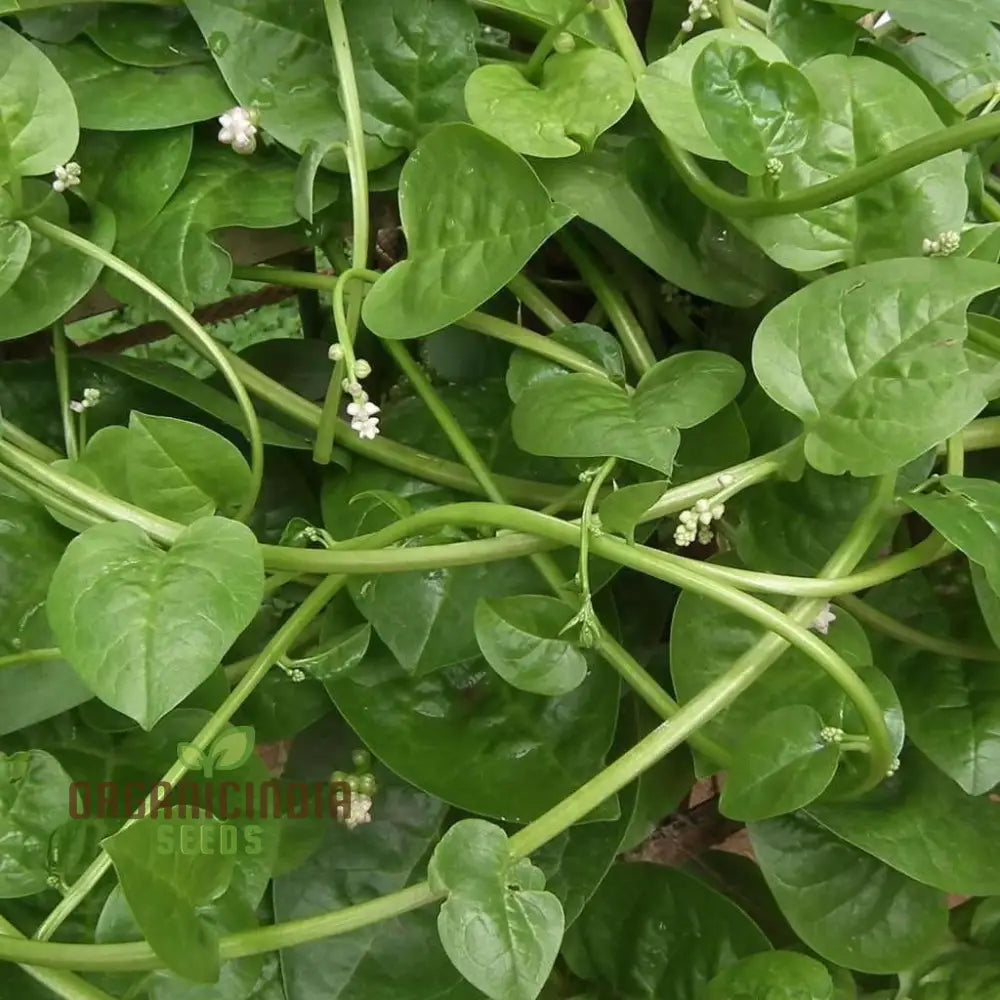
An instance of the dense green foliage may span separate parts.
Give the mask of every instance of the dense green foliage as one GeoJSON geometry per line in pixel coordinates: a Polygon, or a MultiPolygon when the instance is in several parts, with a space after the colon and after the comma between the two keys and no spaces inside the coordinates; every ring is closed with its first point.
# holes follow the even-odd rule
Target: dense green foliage
{"type": "Polygon", "coordinates": [[[319,1000],[987,1000],[1000,994],[1000,321],[1000,1],[896,0],[879,9],[817,0],[155,0],[148,3],[0,0],[0,692],[0,1000],[319,1000]],[[631,860],[704,778],[719,785],[718,812],[745,835],[744,857],[699,847],[686,867],[631,860]],[[224,299],[237,281],[295,289],[303,329],[256,344],[200,325],[194,311],[224,299]],[[75,321],[104,295],[178,333],[168,349],[116,352],[121,323],[75,321]],[[273,231],[317,269],[234,264],[235,230],[273,231]]]}

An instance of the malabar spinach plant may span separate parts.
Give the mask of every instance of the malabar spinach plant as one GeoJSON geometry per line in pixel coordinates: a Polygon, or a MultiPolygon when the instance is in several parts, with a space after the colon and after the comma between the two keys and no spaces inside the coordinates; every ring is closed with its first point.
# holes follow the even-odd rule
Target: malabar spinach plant
{"type": "Polygon", "coordinates": [[[1000,302],[1000,4],[995,0],[897,0],[879,8],[812,0],[166,0],[145,4],[0,0],[0,997],[246,1000],[535,1000],[986,1000],[1000,992],[1000,302]],[[234,280],[299,295],[303,334],[231,352],[195,316],[231,295],[234,280]],[[77,320],[111,302],[173,330],[183,343],[162,361],[84,339],[77,320]],[[654,863],[687,821],[695,846],[654,863]],[[711,850],[735,830],[741,852],[711,850]]]}

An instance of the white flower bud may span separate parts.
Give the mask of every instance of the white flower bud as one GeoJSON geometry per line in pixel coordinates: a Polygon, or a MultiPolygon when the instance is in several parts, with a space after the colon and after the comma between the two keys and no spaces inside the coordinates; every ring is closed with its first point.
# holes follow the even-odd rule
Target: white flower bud
{"type": "Polygon", "coordinates": [[[833,612],[828,602],[819,613],[809,627],[813,631],[823,635],[827,635],[831,624],[836,620],[837,615],[833,612]]]}
{"type": "Polygon", "coordinates": [[[340,362],[344,356],[342,347],[339,342],[331,345],[328,351],[328,356],[329,360],[335,363],[340,362]]]}
{"type": "Polygon", "coordinates": [[[689,18],[682,21],[681,26],[681,31],[684,33],[689,34],[693,32],[694,28],[694,22],[689,18]]]}
{"type": "Polygon", "coordinates": [[[565,54],[573,51],[576,47],[576,42],[573,36],[569,32],[563,31],[558,35],[553,43],[553,47],[554,51],[561,54],[565,54]]]}
{"type": "Polygon", "coordinates": [[[364,359],[358,358],[355,363],[355,370],[354,372],[357,379],[364,379],[370,376],[372,372],[372,368],[369,362],[364,359]]]}
{"type": "Polygon", "coordinates": [[[729,473],[724,473],[719,475],[718,480],[719,485],[724,488],[727,488],[733,485],[735,481],[735,477],[729,473]]]}

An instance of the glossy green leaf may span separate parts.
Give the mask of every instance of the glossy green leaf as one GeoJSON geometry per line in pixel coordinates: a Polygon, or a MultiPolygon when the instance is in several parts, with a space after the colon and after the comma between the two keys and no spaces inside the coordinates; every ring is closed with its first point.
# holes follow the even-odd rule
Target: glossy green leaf
{"type": "Polygon", "coordinates": [[[1000,813],[987,798],[968,796],[921,755],[912,750],[904,755],[898,774],[861,800],[809,807],[809,814],[832,833],[913,879],[946,892],[963,895],[1000,895],[1000,874],[992,862],[1000,829],[1000,813]]]}
{"type": "Polygon", "coordinates": [[[18,278],[23,270],[29,254],[32,238],[31,232],[25,223],[15,220],[0,222],[0,297],[4,294],[18,278]]]}
{"type": "Polygon", "coordinates": [[[753,850],[775,899],[798,936],[821,957],[846,968],[873,973],[893,973],[923,961],[944,939],[947,929],[947,912],[944,895],[911,879],[844,842],[805,817],[787,816],[748,825],[753,850]]]}
{"type": "Polygon", "coordinates": [[[305,671],[312,677],[321,682],[333,679],[354,669],[363,659],[369,647],[372,632],[370,624],[356,626],[330,640],[322,643],[318,651],[294,661],[295,666],[305,671]]]}
{"type": "Polygon", "coordinates": [[[633,1000],[700,1000],[709,981],[743,957],[771,948],[764,934],[735,903],[689,875],[667,868],[646,863],[616,864],[567,935],[563,953],[574,975],[592,984],[598,994],[633,1000]]]}
{"type": "MultiPolygon", "coordinates": [[[[232,261],[228,253],[211,238],[212,231],[234,225],[251,229],[274,228],[294,224],[299,218],[294,205],[295,168],[282,159],[259,151],[252,157],[241,157],[222,147],[196,151],[182,183],[152,224],[121,241],[115,251],[187,306],[223,300],[232,271],[232,261]]],[[[141,305],[145,297],[116,275],[107,280],[108,287],[118,300],[141,305]]],[[[337,187],[326,180],[316,185],[316,207],[325,207],[337,197],[337,187]]]]}
{"type": "Polygon", "coordinates": [[[76,156],[86,165],[77,191],[92,204],[100,202],[114,213],[117,224],[117,235],[120,240],[131,236],[151,224],[181,183],[190,159],[193,133],[190,127],[150,132],[83,132],[76,156]]]}
{"type": "Polygon", "coordinates": [[[171,818],[156,816],[125,828],[101,842],[115,867],[126,899],[140,929],[154,951],[171,970],[195,982],[213,983],[219,977],[220,964],[217,932],[197,912],[198,906],[216,899],[228,888],[235,866],[235,855],[202,848],[202,844],[218,844],[220,821],[210,817],[171,818]]]}
{"type": "MultiPolygon", "coordinates": [[[[377,761],[371,767],[378,789],[371,812],[371,822],[354,830],[326,820],[320,824],[318,846],[304,864],[276,878],[273,889],[276,920],[302,919],[372,900],[424,879],[427,857],[445,829],[449,809],[444,803],[408,785],[377,761]]],[[[307,1000],[319,996],[381,1000],[470,1000],[480,995],[460,977],[448,961],[437,935],[435,907],[424,907],[360,930],[288,949],[281,953],[284,989],[281,1000],[307,1000]]],[[[347,768],[357,741],[346,725],[330,717],[301,736],[292,748],[285,774],[293,781],[326,781],[333,770],[347,768]]]]}
{"type": "Polygon", "coordinates": [[[772,309],[758,329],[753,346],[753,364],[758,380],[771,398],[806,423],[806,460],[822,473],[868,476],[889,472],[911,461],[966,425],[984,406],[996,376],[994,364],[987,367],[967,350],[965,311],[971,298],[1000,284],[997,266],[974,260],[914,259],[870,264],[818,280],[772,309]]]}
{"type": "Polygon", "coordinates": [[[518,446],[534,454],[583,458],[612,456],[631,460],[669,475],[679,443],[678,428],[689,428],[706,420],[734,399],[742,386],[744,377],[742,365],[725,355],[696,351],[673,356],[660,362],[644,375],[633,394],[609,381],[592,375],[576,374],[531,385],[518,398],[511,425],[518,446]]]}
{"type": "Polygon", "coordinates": [[[632,541],[635,528],[644,515],[669,489],[670,482],[665,480],[656,480],[622,487],[607,495],[600,503],[598,510],[601,522],[602,529],[623,535],[632,541]]]}
{"type": "Polygon", "coordinates": [[[734,746],[734,761],[728,772],[720,803],[720,811],[732,818],[747,822],[758,821],[792,812],[811,803],[823,793],[833,779],[840,754],[838,747],[821,737],[825,723],[822,716],[809,705],[786,705],[763,716],[746,731],[734,746]]]}
{"type": "Polygon", "coordinates": [[[686,226],[677,213],[678,200],[667,198],[660,206],[659,194],[681,185],[653,144],[635,139],[622,151],[599,150],[592,154],[581,154],[566,160],[537,162],[536,168],[554,201],[568,206],[583,219],[600,228],[659,275],[688,292],[731,305],[747,306],[759,300],[762,294],[746,271],[745,262],[732,250],[735,239],[717,217],[701,210],[697,226],[686,226]],[[649,186],[657,195],[657,201],[646,197],[645,186],[637,185],[632,174],[640,171],[653,178],[649,186]]]}
{"type": "Polygon", "coordinates": [[[463,820],[451,827],[436,846],[428,867],[428,879],[433,891],[448,893],[438,915],[438,932],[449,959],[468,981],[493,1000],[533,1000],[541,992],[558,954],[564,930],[564,916],[560,902],[552,893],[543,891],[544,874],[526,859],[515,861],[511,856],[504,830],[481,819],[463,820]]]}
{"type": "Polygon", "coordinates": [[[172,128],[216,117],[236,103],[216,69],[210,65],[186,65],[157,69],[129,66],[113,60],[87,41],[79,40],[65,45],[37,44],[68,84],[79,112],[81,128],[108,131],[132,131],[172,128]],[[156,100],[150,100],[150,93],[156,93],[156,100]]]}
{"type": "Polygon", "coordinates": [[[95,526],[70,543],[51,581],[47,605],[50,623],[67,660],[102,700],[148,728],[184,698],[216,668],[228,648],[255,615],[263,595],[263,565],[258,545],[247,527],[221,518],[204,518],[185,529],[167,553],[159,551],[139,529],[127,522],[95,526]]]}
{"type": "MultiPolygon", "coordinates": [[[[753,221],[750,231],[766,253],[781,265],[801,271],[811,271],[843,261],[849,265],[887,258],[921,255],[923,240],[962,227],[968,200],[962,153],[951,153],[926,162],[848,199],[799,215],[785,215],[753,221]]],[[[803,71],[819,99],[819,121],[803,149],[784,157],[778,188],[783,195],[826,181],[941,129],[941,120],[917,85],[893,68],[869,58],[827,55],[807,65],[803,71]]]]}
{"type": "Polygon", "coordinates": [[[386,574],[367,580],[355,577],[349,584],[355,604],[408,673],[419,676],[475,658],[479,652],[474,629],[474,616],[478,599],[509,597],[537,587],[539,578],[533,566],[522,560],[518,561],[429,571],[386,574]]]}
{"type": "MultiPolygon", "coordinates": [[[[379,759],[412,784],[467,811],[512,822],[530,822],[602,769],[616,725],[618,677],[587,653],[591,668],[583,684],[562,697],[546,698],[513,689],[480,659],[415,679],[406,675],[385,650],[374,643],[361,667],[325,683],[339,711],[379,759]]],[[[613,802],[599,808],[593,819],[614,819],[616,811],[613,802]]]]}
{"type": "Polygon", "coordinates": [[[218,512],[224,516],[237,513],[251,483],[250,467],[238,449],[226,439],[201,425],[171,418],[134,413],[130,419],[126,461],[129,492],[133,500],[141,507],[182,524],[188,524],[218,512]]]}
{"type": "Polygon", "coordinates": [[[151,68],[164,68],[210,61],[211,57],[196,25],[183,7],[155,7],[113,4],[97,11],[97,15],[86,31],[91,41],[113,60],[122,64],[151,68]]]}
{"type": "MultiPolygon", "coordinates": [[[[348,137],[345,117],[338,98],[338,83],[328,25],[321,0],[297,0],[294,6],[269,0],[191,0],[185,5],[194,17],[227,84],[237,99],[229,103],[259,109],[261,129],[298,155],[310,140],[329,152],[324,158],[325,167],[346,172],[344,149],[348,137]]],[[[399,153],[374,136],[366,134],[365,149],[369,171],[393,161],[399,153]]]]}
{"type": "Polygon", "coordinates": [[[0,860],[0,899],[26,896],[44,891],[49,870],[50,840],[58,828],[70,820],[71,780],[57,760],[49,754],[40,750],[30,750],[10,755],[0,753],[0,840],[3,844],[3,854],[0,860]]]}
{"type": "MultiPolygon", "coordinates": [[[[626,377],[622,350],[619,342],[613,335],[598,327],[585,323],[578,323],[559,329],[549,335],[553,341],[571,348],[602,367],[612,381],[623,384],[626,377]]],[[[516,350],[511,354],[506,376],[506,387],[511,399],[516,402],[530,385],[553,377],[567,374],[567,370],[560,365],[525,350],[516,350]]]]}
{"type": "Polygon", "coordinates": [[[996,593],[1000,593],[1000,484],[989,480],[948,475],[937,478],[934,482],[943,489],[943,493],[913,493],[905,495],[902,499],[953,545],[982,567],[990,586],[996,593]]]}
{"type": "Polygon", "coordinates": [[[0,154],[0,184],[17,177],[49,173],[72,158],[79,135],[77,110],[68,87],[50,61],[34,46],[6,24],[0,24],[0,154]]]}
{"type": "Polygon", "coordinates": [[[821,0],[772,0],[768,8],[768,34],[794,63],[800,65],[832,52],[850,56],[863,32],[855,22],[836,13],[832,4],[821,0]]]}
{"type": "MultiPolygon", "coordinates": [[[[558,23],[561,24],[574,8],[573,0],[480,0],[479,7],[492,13],[512,15],[511,23],[523,28],[526,23],[535,27],[540,37],[544,30],[558,23]]],[[[607,32],[598,13],[594,11],[580,14],[571,20],[568,26],[570,33],[594,43],[603,44],[609,42],[607,32]]]]}
{"type": "Polygon", "coordinates": [[[709,136],[731,163],[748,175],[763,175],[769,162],[802,148],[818,118],[819,104],[811,85],[802,73],[784,62],[766,62],[747,46],[725,46],[715,42],[702,51],[692,69],[692,82],[696,103],[709,136]]]}
{"type": "MultiPolygon", "coordinates": [[[[33,232],[28,256],[17,278],[0,299],[3,322],[0,332],[0,341],[19,338],[48,326],[60,318],[91,290],[101,270],[101,264],[88,257],[82,258],[78,251],[33,232]]],[[[55,198],[38,207],[38,214],[49,221],[70,228],[105,250],[110,250],[115,240],[115,219],[111,212],[98,205],[95,210],[92,222],[84,225],[70,224],[68,209],[64,198],[55,198]]],[[[42,185],[25,186],[34,197],[43,195],[42,185]]]]}
{"type": "Polygon", "coordinates": [[[975,54],[981,47],[983,37],[989,34],[992,28],[991,21],[1000,21],[1000,3],[996,0],[953,0],[945,6],[932,0],[892,0],[888,7],[893,19],[911,31],[939,38],[966,53],[975,54]]]}
{"type": "MultiPolygon", "coordinates": [[[[55,646],[46,618],[44,604],[50,580],[70,536],[51,521],[44,509],[0,478],[0,642],[0,656],[55,646]]],[[[63,712],[89,699],[92,693],[62,659],[0,668],[0,735],[4,735],[63,712]]]]}
{"type": "Polygon", "coordinates": [[[507,64],[485,65],[471,75],[465,89],[465,102],[472,122],[516,151],[528,156],[555,158],[571,156],[583,149],[591,150],[598,137],[614,125],[631,107],[635,94],[633,77],[625,61],[615,53],[591,48],[550,56],[544,63],[540,80],[536,83],[529,81],[518,67],[507,64]]]}
{"type": "Polygon", "coordinates": [[[478,25],[474,12],[461,0],[375,0],[369,3],[346,4],[345,15],[366,130],[390,146],[412,148],[430,128],[440,123],[465,120],[463,90],[467,79],[479,63],[475,47],[478,25]]]}
{"type": "MultiPolygon", "coordinates": [[[[708,598],[685,591],[676,604],[670,636],[670,666],[676,694],[682,705],[725,672],[764,635],[764,631],[734,612],[724,609],[708,598]]],[[[843,720],[850,707],[842,690],[810,659],[794,648],[786,650],[762,678],[704,727],[704,733],[727,744],[737,739],[777,705],[811,705],[829,726],[848,729],[843,720]]],[[[840,608],[824,639],[863,677],[878,697],[897,741],[902,744],[902,714],[890,684],[872,666],[872,653],[865,633],[852,617],[840,608]]]]}
{"type": "Polygon", "coordinates": [[[582,653],[571,643],[572,632],[564,632],[573,617],[573,611],[563,602],[551,597],[523,595],[492,600],[480,599],[475,609],[475,628],[477,641],[485,659],[502,678],[516,688],[540,695],[550,696],[567,694],[581,684],[587,673],[587,663],[582,653]]]}
{"type": "Polygon", "coordinates": [[[785,54],[764,35],[747,29],[722,28],[697,35],[672,53],[651,64],[638,82],[638,95],[657,128],[678,145],[700,156],[718,160],[728,159],[709,133],[696,101],[693,79],[694,67],[708,46],[717,45],[722,48],[748,47],[762,60],[769,63],[788,63],[785,54]]]}
{"type": "Polygon", "coordinates": [[[804,955],[781,951],[750,956],[725,970],[709,983],[703,1000],[779,1000],[831,1000],[835,1000],[834,985],[829,972],[821,963],[804,955]]]}
{"type": "Polygon", "coordinates": [[[855,521],[871,498],[875,482],[872,478],[858,479],[848,476],[826,476],[808,467],[796,482],[770,481],[747,491],[738,501],[741,517],[735,540],[739,556],[750,567],[772,573],[810,576],[818,573],[847,535],[855,521]]]}
{"type": "Polygon", "coordinates": [[[408,248],[408,259],[394,266],[375,283],[364,302],[363,315],[366,325],[381,338],[406,339],[434,332],[463,317],[494,295],[514,277],[544,241],[569,220],[569,211],[553,204],[528,163],[497,140],[466,124],[441,125],[423,139],[403,169],[400,182],[400,212],[408,248]]]}

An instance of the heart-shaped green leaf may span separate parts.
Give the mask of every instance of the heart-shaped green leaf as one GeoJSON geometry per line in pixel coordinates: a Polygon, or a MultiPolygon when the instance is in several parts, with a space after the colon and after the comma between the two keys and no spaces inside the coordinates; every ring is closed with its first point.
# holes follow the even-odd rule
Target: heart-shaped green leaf
{"type": "MultiPolygon", "coordinates": [[[[67,313],[95,285],[103,264],[88,257],[82,257],[76,250],[34,232],[31,238],[27,257],[16,278],[3,295],[0,305],[3,322],[0,326],[0,341],[25,336],[51,324],[67,313]]],[[[49,221],[74,230],[105,250],[110,250],[115,241],[116,228],[114,215],[102,206],[96,206],[90,224],[70,224],[68,204],[63,197],[51,198],[51,187],[39,181],[26,181],[24,185],[25,198],[37,213],[49,221]]]]}
{"type": "Polygon", "coordinates": [[[773,400],[800,418],[806,426],[806,458],[815,469],[835,475],[873,476],[897,470],[961,429],[981,411],[996,383],[996,364],[967,349],[966,308],[973,297],[1000,285],[1000,267],[970,259],[905,259],[866,265],[820,279],[784,301],[769,313],[754,336],[753,365],[761,386],[773,400]]]}
{"type": "Polygon", "coordinates": [[[38,44],[68,84],[79,111],[80,125],[88,130],[129,131],[169,128],[193,123],[215,117],[236,103],[216,68],[209,64],[196,64],[154,69],[126,65],[110,58],[88,41],[82,39],[63,45],[38,44]],[[148,99],[151,92],[156,94],[156,100],[148,99]]]}
{"type": "Polygon", "coordinates": [[[850,55],[864,32],[856,22],[833,10],[831,5],[823,0],[772,0],[768,8],[768,34],[795,64],[800,65],[832,52],[850,55]]]}
{"type": "Polygon", "coordinates": [[[596,376],[575,374],[530,385],[519,398],[512,415],[512,429],[517,445],[532,454],[563,457],[614,457],[637,462],[669,475],[680,440],[678,429],[692,427],[708,419],[736,397],[744,381],[743,367],[730,357],[712,352],[694,351],[664,359],[644,375],[634,393],[596,376]]]}
{"type": "Polygon", "coordinates": [[[872,856],[843,841],[801,813],[748,826],[753,850],[773,895],[795,932],[821,957],[848,968],[871,973],[890,973],[924,961],[945,939],[947,927],[946,896],[901,874],[872,856]]]}
{"type": "Polygon", "coordinates": [[[240,726],[230,728],[213,743],[208,752],[213,768],[217,770],[235,770],[244,764],[254,752],[254,731],[252,726],[240,726]]]}
{"type": "Polygon", "coordinates": [[[669,480],[656,480],[624,486],[607,495],[600,504],[598,511],[603,529],[626,536],[631,541],[634,537],[634,530],[642,517],[663,495],[669,488],[669,480]]]}
{"type": "Polygon", "coordinates": [[[14,220],[0,223],[0,297],[4,294],[19,277],[27,260],[31,244],[31,232],[23,222],[14,220]]]}
{"type": "Polygon", "coordinates": [[[233,875],[236,860],[234,854],[218,852],[220,821],[206,816],[167,817],[158,815],[127,827],[101,842],[113,863],[136,923],[155,952],[171,970],[194,982],[215,983],[219,975],[219,945],[217,931],[197,913],[198,907],[215,899],[227,888],[233,875]]]}
{"type": "Polygon", "coordinates": [[[543,242],[571,218],[568,210],[554,205],[529,164],[504,144],[467,124],[447,124],[434,129],[419,145],[402,170],[399,196],[401,217],[410,257],[392,268],[375,283],[365,300],[363,314],[366,325],[381,338],[400,339],[422,336],[442,328],[468,314],[504,287],[522,268],[543,242]]]}
{"type": "Polygon", "coordinates": [[[40,750],[31,750],[10,755],[0,753],[0,842],[3,846],[3,857],[0,866],[0,898],[13,898],[32,895],[44,891],[49,870],[49,855],[50,841],[55,831],[70,819],[71,780],[57,760],[49,754],[40,750]]]}
{"type": "Polygon", "coordinates": [[[223,516],[235,513],[245,497],[251,478],[250,468],[238,449],[225,438],[204,426],[186,421],[132,412],[130,420],[126,459],[127,477],[130,495],[137,504],[164,517],[186,524],[219,511],[223,516]]]}
{"type": "Polygon", "coordinates": [[[483,655],[492,668],[511,685],[521,690],[548,696],[565,694],[579,686],[585,677],[588,669],[585,657],[562,633],[574,615],[565,603],[554,598],[529,595],[491,600],[479,599],[474,616],[476,637],[483,655]]]}
{"type": "Polygon", "coordinates": [[[763,175],[769,160],[798,150],[805,144],[819,113],[818,99],[808,79],[798,70],[784,62],[766,62],[747,46],[724,46],[716,42],[706,47],[695,63],[692,74],[695,100],[709,135],[734,166],[748,175],[763,175]]]}
{"type": "Polygon", "coordinates": [[[638,82],[638,95],[657,128],[674,142],[699,156],[720,160],[728,159],[710,135],[697,105],[692,80],[694,67],[702,53],[711,45],[748,47],[767,63],[788,62],[784,53],[763,34],[749,30],[728,28],[710,31],[696,36],[668,55],[650,65],[638,82]]]}
{"type": "MultiPolygon", "coordinates": [[[[844,261],[849,264],[921,254],[924,239],[935,239],[943,232],[962,229],[968,200],[963,154],[956,151],[927,161],[854,196],[803,214],[777,216],[751,221],[748,231],[775,262],[798,271],[811,271],[844,261]]],[[[777,190],[790,195],[882,158],[901,147],[941,130],[941,119],[920,87],[893,67],[871,58],[827,54],[802,70],[819,99],[819,119],[804,147],[784,157],[777,190]]]]}
{"type": "Polygon", "coordinates": [[[0,185],[12,178],[49,173],[72,157],[79,137],[77,110],[69,87],[49,60],[31,43],[6,24],[0,24],[0,185]]]}
{"type": "Polygon", "coordinates": [[[469,982],[493,1000],[534,1000],[542,990],[558,953],[564,930],[564,914],[557,896],[542,890],[545,880],[542,871],[526,860],[512,860],[507,836],[501,828],[480,819],[461,820],[448,830],[435,849],[428,868],[428,878],[434,891],[449,893],[438,917],[439,936],[450,961],[469,982]]]}
{"type": "Polygon", "coordinates": [[[52,629],[68,661],[100,699],[149,729],[215,670],[226,651],[255,615],[263,595],[263,564],[259,547],[248,527],[220,518],[204,518],[185,529],[167,552],[160,551],[137,526],[125,522],[95,526],[70,542],[50,584],[47,608],[52,629]]]}
{"type": "Polygon", "coordinates": [[[704,1000],[776,1000],[780,996],[781,1000],[834,1000],[834,984],[828,971],[821,963],[810,957],[791,952],[763,952],[743,959],[723,971],[710,982],[704,994],[704,1000]]]}
{"type": "MultiPolygon", "coordinates": [[[[606,331],[590,324],[581,323],[564,327],[550,334],[551,340],[569,347],[600,365],[612,380],[623,384],[626,377],[621,345],[614,336],[606,331]]],[[[506,387],[511,400],[516,402],[527,387],[533,383],[568,374],[568,370],[556,363],[528,351],[518,349],[511,354],[506,377],[506,387]]]]}
{"type": "Polygon", "coordinates": [[[804,807],[819,797],[831,782],[837,769],[839,751],[836,745],[821,738],[825,720],[809,705],[786,705],[761,717],[739,740],[734,751],[734,762],[728,773],[720,802],[720,810],[729,817],[743,821],[759,821],[804,807]]]}
{"type": "Polygon", "coordinates": [[[635,96],[633,77],[625,61],[613,52],[595,48],[584,48],[565,54],[556,54],[546,60],[538,86],[532,83],[518,67],[505,64],[493,64],[481,67],[469,77],[465,90],[465,100],[471,122],[524,155],[548,158],[572,156],[582,148],[590,150],[599,136],[617,122],[630,108],[635,96]]]}
{"type": "Polygon", "coordinates": [[[990,586],[996,594],[1000,594],[1000,484],[990,480],[948,475],[940,477],[935,481],[945,493],[907,494],[902,499],[950,542],[983,568],[990,586]]]}

